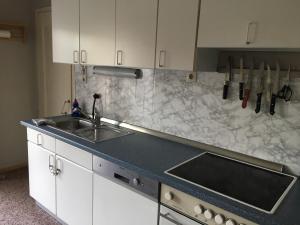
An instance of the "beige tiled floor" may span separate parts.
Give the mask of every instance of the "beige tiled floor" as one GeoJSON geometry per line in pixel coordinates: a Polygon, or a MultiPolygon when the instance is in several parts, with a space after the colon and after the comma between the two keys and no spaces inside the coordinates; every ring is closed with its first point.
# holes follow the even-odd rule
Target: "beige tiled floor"
{"type": "Polygon", "coordinates": [[[3,175],[4,174],[0,174],[0,225],[59,225],[59,223],[54,219],[38,207],[35,203],[33,199],[29,197],[28,188],[28,174],[27,169],[23,169],[14,172],[3,175]]]}

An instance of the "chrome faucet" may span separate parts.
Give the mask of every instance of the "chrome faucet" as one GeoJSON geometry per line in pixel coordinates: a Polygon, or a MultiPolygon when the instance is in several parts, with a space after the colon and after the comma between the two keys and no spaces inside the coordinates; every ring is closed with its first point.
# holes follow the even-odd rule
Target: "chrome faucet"
{"type": "Polygon", "coordinates": [[[94,125],[96,127],[102,126],[101,125],[101,114],[96,112],[96,101],[97,99],[101,99],[101,95],[95,93],[93,96],[94,99],[93,104],[92,111],[92,115],[89,115],[82,111],[82,110],[80,111],[82,116],[87,119],[91,121],[94,125]]]}
{"type": "Polygon", "coordinates": [[[96,110],[96,103],[97,99],[101,99],[101,95],[96,93],[93,95],[94,101],[93,100],[92,116],[92,121],[95,126],[98,127],[101,125],[101,117],[100,113],[97,113],[96,110]]]}

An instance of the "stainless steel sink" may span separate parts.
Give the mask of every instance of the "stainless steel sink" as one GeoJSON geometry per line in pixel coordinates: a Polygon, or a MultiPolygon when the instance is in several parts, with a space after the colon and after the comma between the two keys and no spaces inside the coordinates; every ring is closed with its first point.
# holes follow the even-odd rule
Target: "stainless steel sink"
{"type": "Polygon", "coordinates": [[[90,121],[74,118],[71,119],[59,121],[55,121],[55,124],[57,125],[53,125],[57,128],[66,131],[73,132],[77,130],[83,129],[85,128],[89,128],[93,127],[93,125],[90,121]]]}
{"type": "Polygon", "coordinates": [[[91,122],[87,120],[76,118],[69,117],[67,118],[62,118],[55,120],[54,118],[55,125],[47,125],[51,127],[65,132],[92,142],[95,143],[100,142],[111,139],[128,135],[133,133],[133,131],[123,128],[117,127],[113,125],[107,124],[101,124],[100,126],[96,126],[91,122]]]}

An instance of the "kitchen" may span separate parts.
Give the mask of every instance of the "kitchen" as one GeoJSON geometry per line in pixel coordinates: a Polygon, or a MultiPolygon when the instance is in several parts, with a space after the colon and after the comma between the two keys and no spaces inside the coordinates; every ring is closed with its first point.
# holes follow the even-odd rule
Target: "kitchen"
{"type": "Polygon", "coordinates": [[[0,20],[1,78],[3,102],[2,107],[4,131],[2,135],[0,153],[0,224],[4,224],[137,225],[196,225],[200,224],[253,225],[300,225],[300,184],[297,178],[300,172],[299,61],[300,32],[298,28],[300,2],[293,0],[253,0],[249,1],[229,0],[54,0],[4,1],[0,3],[0,20]]]}

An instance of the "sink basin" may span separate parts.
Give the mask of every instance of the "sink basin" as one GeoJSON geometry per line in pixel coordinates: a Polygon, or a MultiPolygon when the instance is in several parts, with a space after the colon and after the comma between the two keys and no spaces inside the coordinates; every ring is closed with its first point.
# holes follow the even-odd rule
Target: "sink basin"
{"type": "Polygon", "coordinates": [[[94,142],[100,142],[102,141],[111,139],[127,135],[132,133],[131,131],[119,128],[115,128],[111,126],[104,125],[100,125],[102,126],[96,128],[90,129],[81,129],[74,132],[74,134],[87,140],[94,142]]]}
{"type": "Polygon", "coordinates": [[[62,130],[72,132],[85,128],[89,128],[93,127],[93,124],[90,122],[85,120],[74,118],[71,119],[59,121],[54,122],[56,123],[55,127],[62,130]]]}
{"type": "Polygon", "coordinates": [[[63,131],[67,133],[95,143],[100,142],[111,139],[128,135],[133,133],[132,131],[127,129],[114,126],[113,125],[103,124],[99,126],[95,127],[93,123],[87,120],[76,118],[69,117],[67,118],[62,118],[55,120],[54,119],[55,125],[47,125],[49,126],[56,129],[63,131]]]}

